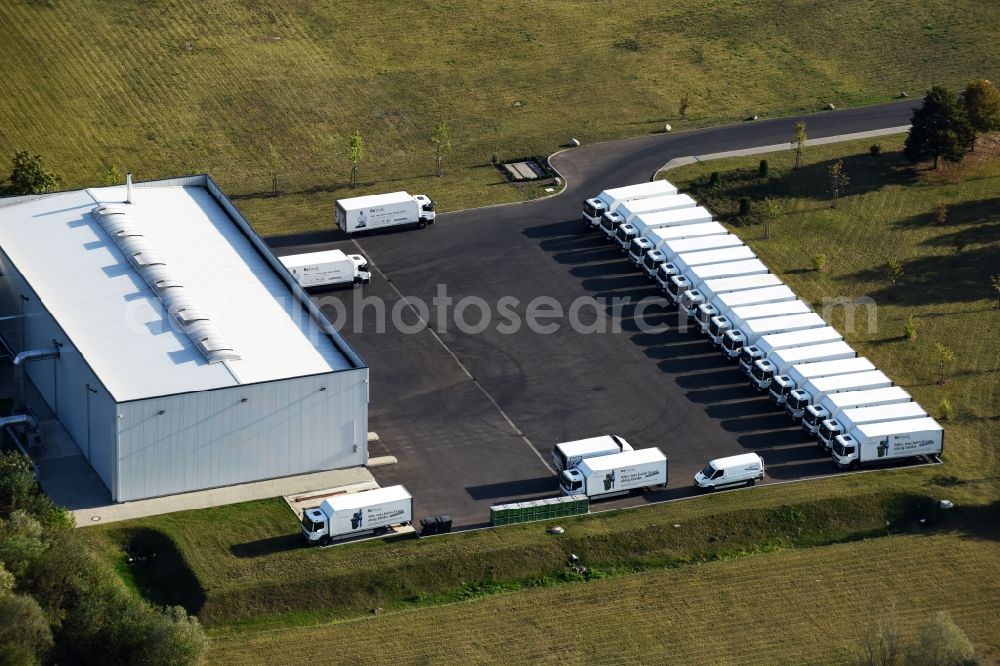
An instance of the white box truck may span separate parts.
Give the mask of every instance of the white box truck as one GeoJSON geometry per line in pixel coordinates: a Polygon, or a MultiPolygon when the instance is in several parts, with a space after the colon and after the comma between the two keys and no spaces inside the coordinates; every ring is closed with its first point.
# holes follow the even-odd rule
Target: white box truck
{"type": "Polygon", "coordinates": [[[926,417],[927,413],[918,403],[911,401],[867,407],[861,407],[842,410],[837,416],[832,419],[824,420],[819,430],[818,437],[820,443],[829,450],[837,436],[850,432],[855,428],[862,425],[926,417]]]}
{"type": "Polygon", "coordinates": [[[658,448],[648,448],[633,451],[585,459],[580,462],[575,469],[562,471],[559,475],[560,489],[566,496],[585,495],[591,499],[622,495],[634,490],[666,485],[668,476],[668,459],[658,448]]]}
{"type": "Polygon", "coordinates": [[[739,485],[753,486],[756,481],[765,478],[764,460],[757,453],[747,453],[712,460],[700,471],[694,476],[694,483],[696,487],[713,491],[717,489],[739,485]]]}
{"type": "Polygon", "coordinates": [[[384,194],[370,195],[337,200],[335,207],[335,222],[337,227],[346,233],[403,226],[413,226],[421,228],[433,223],[435,218],[434,202],[424,195],[412,195],[402,191],[384,194]]]}
{"type": "Polygon", "coordinates": [[[812,379],[826,378],[875,370],[874,364],[865,357],[857,357],[849,359],[794,365],[785,372],[773,377],[768,393],[772,402],[779,406],[784,406],[790,393],[812,379]]]}
{"type": "MultiPolygon", "coordinates": [[[[687,290],[682,293],[679,305],[680,310],[688,317],[697,320],[698,308],[718,295],[769,287],[780,286],[782,283],[779,277],[770,273],[762,273],[735,277],[726,277],[706,280],[696,287],[687,290]]],[[[698,322],[700,329],[702,322],[698,322]]]]}
{"type": "Polygon", "coordinates": [[[706,209],[699,206],[692,208],[675,208],[681,200],[677,195],[666,196],[627,202],[620,205],[615,212],[605,213],[601,220],[600,227],[602,233],[606,240],[613,240],[620,226],[632,222],[639,216],[646,216],[660,212],[671,214],[662,216],[690,224],[704,223],[712,221],[712,214],[706,209]]]}
{"type": "Polygon", "coordinates": [[[786,413],[795,421],[800,421],[803,417],[808,406],[819,403],[828,395],[839,393],[891,387],[893,384],[890,378],[876,368],[868,371],[810,379],[803,384],[788,393],[785,404],[786,413]]]}
{"type": "MultiPolygon", "coordinates": [[[[681,253],[703,251],[743,246],[742,240],[734,234],[725,233],[716,235],[680,239],[661,244],[667,254],[674,256],[681,253]]],[[[655,231],[659,231],[663,227],[654,229],[642,237],[631,239],[628,252],[630,262],[637,267],[641,267],[648,251],[654,244],[650,239],[650,234],[655,231]]],[[[625,227],[619,228],[619,235],[625,227]]]]}
{"type": "MultiPolygon", "coordinates": [[[[701,284],[706,280],[731,277],[741,277],[769,273],[767,267],[758,259],[745,259],[728,261],[691,267],[682,274],[672,275],[666,285],[666,294],[674,304],[679,304],[680,299],[683,292],[701,284]]],[[[671,264],[667,263],[660,267],[659,271],[669,272],[671,264]]],[[[726,250],[719,250],[710,252],[727,252],[733,249],[743,248],[731,248],[726,250]]],[[[780,284],[780,279],[776,279],[774,284],[780,284]]]]}
{"type": "Polygon", "coordinates": [[[617,453],[632,451],[631,445],[623,438],[617,435],[606,435],[586,439],[560,443],[554,446],[552,452],[552,462],[556,472],[558,473],[568,469],[574,469],[583,459],[617,453]]]}
{"type": "Polygon", "coordinates": [[[658,180],[605,190],[593,198],[585,200],[583,204],[583,222],[591,228],[598,228],[604,212],[614,212],[618,206],[627,201],[677,194],[678,189],[666,180],[658,180]]]}
{"type": "Polygon", "coordinates": [[[943,452],[944,436],[943,428],[932,418],[921,418],[869,424],[859,426],[847,434],[837,436],[832,449],[832,457],[837,466],[843,468],[850,467],[855,469],[867,463],[882,463],[920,456],[930,457],[939,455],[943,452]]]}
{"type": "MultiPolygon", "coordinates": [[[[705,223],[704,216],[698,209],[696,200],[685,194],[679,194],[668,198],[672,201],[658,200],[662,202],[657,211],[632,215],[630,219],[618,225],[615,234],[616,242],[622,250],[626,251],[632,239],[644,234],[653,229],[661,227],[680,226],[705,223]]],[[[621,212],[610,214],[614,216],[621,212]]]]}
{"type": "MultiPolygon", "coordinates": [[[[721,347],[724,334],[735,327],[739,327],[748,321],[773,317],[801,314],[807,314],[812,311],[811,307],[802,300],[792,298],[748,305],[731,306],[729,296],[740,296],[746,292],[731,292],[715,297],[711,303],[699,305],[698,316],[699,324],[710,312],[720,312],[711,316],[706,333],[714,346],[721,347]]],[[[793,293],[786,287],[750,290],[754,292],[762,292],[768,289],[787,289],[788,293],[793,293]]]]}
{"type": "Polygon", "coordinates": [[[751,376],[751,383],[758,391],[763,392],[767,391],[773,376],[786,372],[792,366],[796,364],[852,358],[858,355],[846,342],[840,341],[787,348],[772,352],[766,359],[757,360],[754,364],[751,376]]]}
{"type": "Polygon", "coordinates": [[[685,275],[692,269],[699,266],[756,259],[755,253],[747,246],[743,244],[716,249],[692,251],[679,253],[660,266],[657,272],[657,280],[662,290],[667,291],[671,277],[685,275]]]}
{"type": "Polygon", "coordinates": [[[835,419],[843,410],[847,409],[908,402],[912,400],[912,396],[900,387],[893,386],[884,388],[855,390],[832,394],[828,394],[817,403],[806,406],[802,419],[802,425],[805,430],[817,437],[824,421],[835,419]]]}
{"type": "Polygon", "coordinates": [[[354,254],[349,255],[340,250],[325,251],[283,256],[279,258],[302,288],[317,288],[331,286],[369,284],[371,277],[368,261],[362,255],[354,254]]]}
{"type": "MultiPolygon", "coordinates": [[[[742,347],[738,354],[740,368],[746,375],[750,375],[756,361],[765,358],[775,351],[780,350],[839,341],[844,338],[833,328],[827,325],[823,326],[777,333],[765,334],[758,338],[754,344],[742,347]]],[[[731,359],[730,338],[728,332],[724,339],[724,348],[731,359]]],[[[754,320],[759,322],[764,320],[754,320]]]]}
{"type": "Polygon", "coordinates": [[[412,520],[412,497],[402,485],[334,496],[324,500],[319,507],[305,509],[300,526],[308,544],[329,545],[333,540],[368,534],[394,525],[409,524],[412,520]]]}
{"type": "MultiPolygon", "coordinates": [[[[676,227],[660,227],[652,230],[644,237],[650,248],[641,255],[643,268],[650,279],[655,278],[657,268],[667,260],[667,255],[672,256],[681,250],[674,250],[672,254],[667,250],[662,250],[673,241],[729,235],[729,231],[721,224],[717,222],[707,222],[676,227]]],[[[684,251],[697,251],[695,248],[684,251]]]]}

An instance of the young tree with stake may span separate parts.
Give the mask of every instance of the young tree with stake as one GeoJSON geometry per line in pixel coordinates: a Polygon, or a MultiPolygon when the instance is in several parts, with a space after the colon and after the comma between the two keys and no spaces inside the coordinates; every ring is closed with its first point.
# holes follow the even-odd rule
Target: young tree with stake
{"type": "Polygon", "coordinates": [[[797,169],[801,168],[802,158],[807,138],[805,121],[800,121],[796,124],[792,143],[795,148],[795,159],[794,168],[797,169]]]}
{"type": "Polygon", "coordinates": [[[443,121],[436,125],[431,136],[431,143],[433,144],[435,152],[436,174],[439,177],[443,176],[443,155],[451,151],[451,146],[450,129],[447,122],[443,121]]]}
{"type": "Polygon", "coordinates": [[[849,183],[849,177],[843,172],[843,160],[837,160],[834,164],[829,167],[828,172],[831,182],[831,188],[833,196],[831,207],[835,209],[839,207],[839,196],[849,183]]]}

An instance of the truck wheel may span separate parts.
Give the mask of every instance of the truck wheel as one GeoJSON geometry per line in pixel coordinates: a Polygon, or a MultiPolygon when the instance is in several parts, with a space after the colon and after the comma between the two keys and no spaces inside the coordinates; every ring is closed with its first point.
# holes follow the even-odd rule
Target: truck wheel
{"type": "Polygon", "coordinates": [[[362,283],[360,282],[354,282],[353,284],[353,288],[356,289],[360,288],[362,285],[362,283]]]}
{"type": "Polygon", "coordinates": [[[319,545],[323,547],[328,546],[331,544],[332,540],[329,535],[323,535],[319,540],[319,545]]]}
{"type": "Polygon", "coordinates": [[[420,219],[418,223],[418,228],[423,229],[427,226],[426,220],[422,219],[420,219]]]}
{"type": "Polygon", "coordinates": [[[860,468],[860,463],[858,460],[854,460],[850,465],[850,469],[853,471],[858,471],[860,468]]]}
{"type": "Polygon", "coordinates": [[[753,486],[755,485],[756,481],[755,479],[751,479],[747,481],[747,485],[748,487],[753,486]]]}

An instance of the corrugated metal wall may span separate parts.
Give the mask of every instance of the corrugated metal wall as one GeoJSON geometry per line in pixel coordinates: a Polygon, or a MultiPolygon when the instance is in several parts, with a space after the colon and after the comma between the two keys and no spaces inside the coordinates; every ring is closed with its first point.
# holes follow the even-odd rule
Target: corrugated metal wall
{"type": "MultiPolygon", "coordinates": [[[[81,355],[59,327],[34,292],[4,254],[0,251],[0,313],[4,338],[15,354],[26,349],[51,348],[55,342],[61,343],[59,358],[27,362],[24,366],[30,379],[82,453],[109,488],[113,487],[114,447],[117,426],[115,401],[103,388],[81,355]]],[[[15,378],[20,370],[15,368],[15,378]]]]}
{"type": "Polygon", "coordinates": [[[119,483],[116,501],[126,501],[302,473],[360,465],[367,462],[367,368],[342,372],[119,404],[119,483]]]}

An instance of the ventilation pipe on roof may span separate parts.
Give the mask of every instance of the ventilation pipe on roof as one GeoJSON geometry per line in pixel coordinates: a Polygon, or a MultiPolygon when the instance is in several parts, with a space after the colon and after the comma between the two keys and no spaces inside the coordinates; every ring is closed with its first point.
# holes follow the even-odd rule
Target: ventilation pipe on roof
{"type": "Polygon", "coordinates": [[[133,186],[132,179],[132,173],[127,171],[126,178],[126,198],[125,203],[132,203],[133,186]]]}

